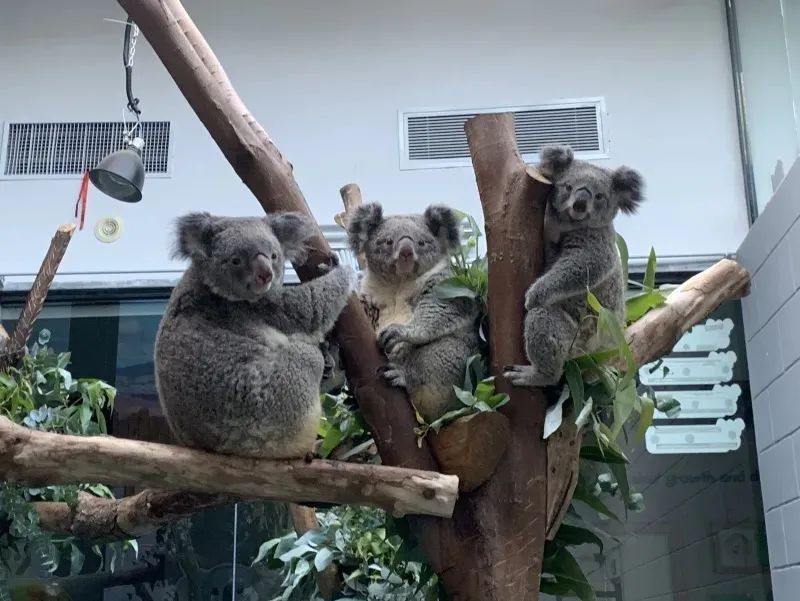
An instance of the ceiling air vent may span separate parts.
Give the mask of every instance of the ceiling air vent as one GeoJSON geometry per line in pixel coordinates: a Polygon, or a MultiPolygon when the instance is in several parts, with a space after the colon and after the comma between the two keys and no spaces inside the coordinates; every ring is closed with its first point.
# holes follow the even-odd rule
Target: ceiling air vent
{"type": "Polygon", "coordinates": [[[400,113],[400,143],[401,169],[460,167],[471,165],[464,125],[466,120],[480,113],[514,112],[516,136],[520,152],[525,162],[536,162],[541,146],[553,144],[566,144],[572,147],[578,157],[584,159],[608,158],[601,119],[604,112],[603,98],[592,98],[518,107],[506,107],[452,111],[405,111],[400,113]]]}
{"type": "MultiPolygon", "coordinates": [[[[6,125],[3,137],[4,142],[0,151],[0,176],[7,178],[33,179],[57,177],[69,177],[81,175],[85,170],[93,168],[104,156],[123,147],[123,137],[124,125],[120,122],[60,122],[56,123],[10,123],[6,125]]],[[[142,156],[146,174],[167,174],[169,165],[170,131],[170,121],[144,121],[138,134],[147,141],[142,156]]]]}

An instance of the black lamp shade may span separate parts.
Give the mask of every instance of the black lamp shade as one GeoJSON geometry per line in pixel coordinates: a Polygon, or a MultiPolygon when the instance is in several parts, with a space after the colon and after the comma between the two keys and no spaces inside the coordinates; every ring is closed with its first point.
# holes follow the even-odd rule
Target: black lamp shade
{"type": "Polygon", "coordinates": [[[142,197],[142,189],[145,177],[144,166],[140,154],[135,146],[131,146],[125,149],[114,152],[104,158],[90,173],[90,180],[99,190],[111,197],[121,201],[132,203],[139,202],[142,197]]]}

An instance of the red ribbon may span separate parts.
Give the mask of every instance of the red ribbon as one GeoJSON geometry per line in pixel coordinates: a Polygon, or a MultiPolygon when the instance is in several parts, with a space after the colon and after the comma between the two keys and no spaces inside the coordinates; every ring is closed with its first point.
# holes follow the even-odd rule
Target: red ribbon
{"type": "Polygon", "coordinates": [[[80,211],[79,230],[83,229],[85,220],[86,208],[88,196],[89,174],[88,169],[83,175],[79,192],[75,207],[75,218],[79,218],[79,209],[80,211]]]}

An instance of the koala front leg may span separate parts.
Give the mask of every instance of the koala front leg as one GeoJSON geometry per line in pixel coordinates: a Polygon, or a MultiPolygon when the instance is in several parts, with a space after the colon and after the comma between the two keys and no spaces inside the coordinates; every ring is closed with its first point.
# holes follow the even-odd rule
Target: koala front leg
{"type": "Polygon", "coordinates": [[[413,347],[431,343],[464,328],[474,322],[477,317],[477,306],[469,299],[440,299],[430,290],[420,300],[413,312],[411,320],[406,324],[391,324],[379,332],[378,343],[391,360],[400,360],[407,356],[413,347]]]}
{"type": "Polygon", "coordinates": [[[267,319],[280,319],[283,331],[322,335],[329,332],[357,286],[355,271],[349,265],[335,267],[322,276],[296,286],[285,286],[276,290],[276,296],[270,298],[264,312],[267,319]]]}
{"type": "Polygon", "coordinates": [[[504,367],[504,376],[512,385],[522,387],[543,387],[557,384],[563,373],[564,364],[567,359],[570,345],[577,332],[578,326],[572,318],[559,307],[535,307],[526,312],[524,328],[525,353],[531,365],[514,365],[504,367]]]}
{"type": "Polygon", "coordinates": [[[596,248],[566,248],[558,258],[538,280],[531,285],[525,296],[525,308],[529,310],[535,307],[545,307],[554,305],[564,300],[581,294],[585,296],[587,289],[591,289],[598,285],[615,272],[618,259],[609,253],[596,248]]]}

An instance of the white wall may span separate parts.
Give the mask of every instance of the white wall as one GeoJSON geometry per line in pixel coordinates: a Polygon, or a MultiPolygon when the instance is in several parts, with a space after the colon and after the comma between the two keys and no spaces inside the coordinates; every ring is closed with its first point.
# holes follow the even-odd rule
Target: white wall
{"type": "MultiPolygon", "coordinates": [[[[397,110],[424,107],[466,108],[521,105],[561,98],[604,96],[609,114],[604,122],[611,140],[609,166],[628,163],[646,174],[650,197],[638,217],[619,219],[633,255],[645,255],[652,243],[660,255],[714,254],[736,250],[747,229],[723,5],[719,0],[574,0],[556,3],[539,0],[413,0],[382,2],[363,0],[228,1],[186,0],[185,5],[221,60],[242,97],[294,165],[296,175],[319,221],[330,223],[340,206],[338,187],[349,181],[359,182],[368,200],[381,200],[388,211],[420,210],[429,202],[444,202],[480,214],[473,174],[470,168],[399,171],[397,110]]],[[[126,206],[90,190],[87,229],[76,236],[62,267],[63,272],[154,272],[181,268],[167,260],[167,226],[174,217],[193,208],[231,214],[259,213],[260,209],[223,158],[143,39],[135,54],[134,91],[141,99],[144,119],[170,119],[173,123],[173,173],[171,179],[149,179],[142,204],[126,206]],[[97,242],[89,228],[105,215],[121,216],[125,227],[124,237],[110,246],[97,242]]],[[[102,21],[124,15],[111,0],[84,0],[80,2],[0,0],[0,121],[101,120],[118,118],[125,100],[121,62],[122,25],[102,21]]],[[[0,182],[0,274],[34,273],[54,226],[70,218],[79,180],[0,182]]]]}

